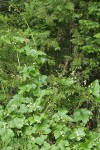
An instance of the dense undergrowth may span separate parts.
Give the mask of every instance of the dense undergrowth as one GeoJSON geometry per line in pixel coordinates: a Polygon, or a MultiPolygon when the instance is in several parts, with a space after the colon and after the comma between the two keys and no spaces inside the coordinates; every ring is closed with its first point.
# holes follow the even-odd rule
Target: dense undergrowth
{"type": "Polygon", "coordinates": [[[100,78],[99,73],[100,75],[100,26],[99,22],[100,12],[100,2],[89,1],[89,2],[74,0],[75,1],[65,0],[37,0],[39,1],[31,0],[21,1],[13,0],[2,2],[0,13],[0,92],[0,149],[3,150],[100,150],[100,125],[100,83],[99,85],[100,78]]]}

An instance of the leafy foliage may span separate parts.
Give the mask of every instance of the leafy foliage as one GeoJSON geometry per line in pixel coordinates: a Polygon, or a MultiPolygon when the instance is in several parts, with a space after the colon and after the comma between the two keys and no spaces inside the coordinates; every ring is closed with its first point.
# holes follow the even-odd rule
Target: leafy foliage
{"type": "Polygon", "coordinates": [[[0,34],[0,98],[0,150],[14,150],[12,149],[29,150],[34,149],[39,150],[77,150],[100,150],[99,140],[100,142],[99,126],[100,104],[99,63],[99,55],[100,51],[99,46],[99,25],[99,14],[100,2],[87,2],[75,0],[76,1],[64,0],[60,1],[58,0],[52,1],[47,0],[43,1],[39,0],[38,1],[32,0],[25,1],[21,0],[20,2],[11,0],[7,4],[6,10],[4,10],[3,4],[0,16],[0,23],[1,27],[0,34]]]}

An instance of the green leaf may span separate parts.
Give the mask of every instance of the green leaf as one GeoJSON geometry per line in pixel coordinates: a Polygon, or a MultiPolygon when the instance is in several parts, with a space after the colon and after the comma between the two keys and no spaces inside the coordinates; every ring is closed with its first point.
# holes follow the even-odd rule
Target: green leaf
{"type": "Polygon", "coordinates": [[[24,134],[29,136],[32,135],[33,131],[32,133],[32,127],[30,126],[28,127],[26,127],[24,134]]]}
{"type": "Polygon", "coordinates": [[[42,75],[42,77],[41,75],[39,81],[44,84],[46,84],[47,83],[46,78],[47,80],[47,76],[46,75],[42,75]]]}
{"type": "Polygon", "coordinates": [[[47,125],[43,126],[41,130],[43,131],[43,134],[48,134],[52,131],[51,130],[48,125],[46,126],[47,125]]]}
{"type": "Polygon", "coordinates": [[[11,146],[6,146],[8,147],[4,147],[0,150],[13,150],[13,147],[11,146]]]}
{"type": "Polygon", "coordinates": [[[67,9],[72,10],[73,12],[74,8],[74,4],[71,2],[67,2],[67,9]]]}
{"type": "Polygon", "coordinates": [[[39,145],[42,145],[47,137],[47,135],[41,135],[41,136],[34,139],[34,142],[39,145]]]}
{"type": "Polygon", "coordinates": [[[25,85],[21,87],[20,88],[20,93],[29,92],[30,92],[31,88],[33,90],[38,86],[35,84],[28,84],[26,85],[25,85]]]}
{"type": "Polygon", "coordinates": [[[14,133],[11,129],[7,128],[2,128],[0,131],[1,138],[3,142],[8,143],[9,143],[14,135],[14,133]]]}
{"type": "Polygon", "coordinates": [[[1,105],[0,107],[0,118],[4,117],[3,116],[3,113],[4,111],[1,105]]]}
{"type": "Polygon", "coordinates": [[[44,140],[44,144],[40,150],[50,150],[51,147],[50,144],[45,141],[44,140]]]}
{"type": "MultiPolygon", "coordinates": [[[[90,93],[91,93],[98,98],[99,98],[100,98],[100,87],[99,80],[96,80],[92,83],[91,84],[89,88],[88,88],[90,93]]],[[[99,100],[100,100],[100,99],[99,99],[99,100]]]]}
{"type": "Polygon", "coordinates": [[[9,127],[12,128],[18,128],[19,129],[23,127],[24,125],[24,118],[16,118],[18,117],[15,118],[8,122],[9,127]]]}
{"type": "Polygon", "coordinates": [[[22,43],[25,42],[25,38],[21,37],[14,36],[13,38],[17,41],[22,43]]]}
{"type": "Polygon", "coordinates": [[[84,127],[80,127],[78,128],[73,130],[72,134],[68,137],[71,139],[77,139],[75,140],[80,141],[86,134],[84,130],[84,127]]]}
{"type": "Polygon", "coordinates": [[[59,108],[58,114],[60,118],[63,118],[64,115],[65,117],[68,112],[66,109],[60,110],[59,108]]]}
{"type": "Polygon", "coordinates": [[[50,150],[58,150],[59,149],[56,145],[52,145],[50,150]]]}
{"type": "Polygon", "coordinates": [[[73,115],[73,119],[75,122],[82,121],[85,125],[87,123],[89,119],[92,115],[92,112],[86,109],[79,109],[75,111],[73,115]]]}
{"type": "Polygon", "coordinates": [[[22,114],[27,112],[28,109],[27,108],[25,104],[21,104],[20,106],[20,110],[19,108],[18,112],[22,113],[22,114]]]}
{"type": "Polygon", "coordinates": [[[65,145],[63,140],[61,140],[58,144],[57,146],[61,149],[65,149],[65,145]]]}
{"type": "Polygon", "coordinates": [[[58,139],[61,135],[60,131],[59,130],[55,130],[54,133],[55,140],[56,139],[58,139]]]}

